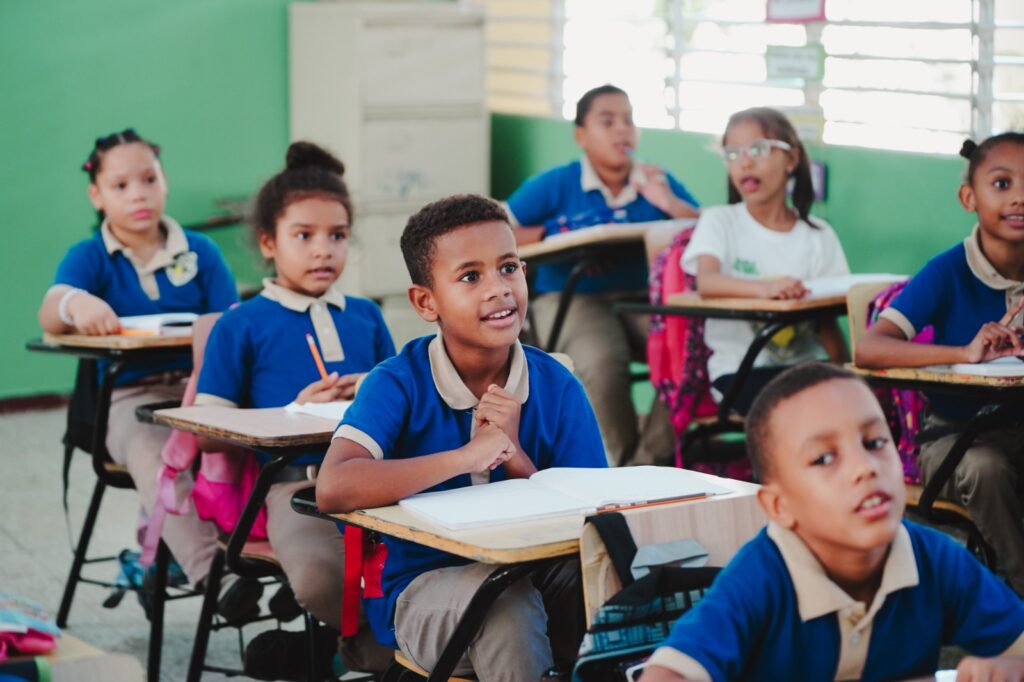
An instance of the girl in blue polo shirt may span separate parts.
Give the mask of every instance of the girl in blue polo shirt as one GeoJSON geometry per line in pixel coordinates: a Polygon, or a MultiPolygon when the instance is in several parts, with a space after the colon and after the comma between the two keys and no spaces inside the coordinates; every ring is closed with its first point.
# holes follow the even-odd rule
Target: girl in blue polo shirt
{"type": "MultiPolygon", "coordinates": [[[[351,198],[343,179],[344,165],[326,151],[310,143],[298,142],[288,148],[285,168],[265,183],[257,196],[253,224],[261,254],[273,264],[275,276],[264,280],[262,293],[224,314],[211,331],[198,384],[196,404],[252,408],[280,407],[292,402],[327,402],[353,398],[356,379],[395,353],[394,345],[378,306],[369,300],[345,295],[334,285],[346,267],[352,214],[351,198]],[[307,336],[314,338],[328,374],[322,379],[307,342],[307,336]]],[[[289,504],[294,492],[314,485],[315,476],[308,476],[308,465],[319,465],[323,453],[300,458],[279,477],[266,496],[267,534],[300,605],[336,630],[340,628],[344,565],[342,537],[332,524],[294,513],[289,504]]],[[[264,679],[279,679],[278,671],[266,668],[280,661],[292,666],[304,662],[302,633],[271,630],[249,644],[246,672],[264,679]],[[258,654],[273,651],[273,658],[258,654]]],[[[349,667],[361,670],[381,669],[391,655],[373,643],[370,635],[364,647],[358,637],[354,650],[344,650],[349,667]]],[[[224,450],[222,443],[201,444],[202,449],[224,450]]]]}
{"type": "MultiPolygon", "coordinates": [[[[557,234],[604,223],[630,223],[698,217],[697,202],[684,185],[662,168],[633,160],[639,137],[627,94],[617,86],[605,85],[587,91],[576,104],[575,139],[583,153],[580,159],[531,177],[508,198],[507,207],[519,244],[534,242],[557,234]]],[[[644,360],[647,336],[647,316],[624,316],[614,311],[614,303],[625,293],[647,292],[647,267],[643,259],[595,268],[580,278],[556,348],[545,348],[570,355],[597,416],[610,463],[667,463],[673,451],[673,435],[664,405],[656,399],[643,433],[638,433],[636,412],[630,399],[630,359],[644,360]]],[[[576,262],[537,266],[530,311],[538,333],[545,341],[553,325],[561,293],[576,262]]]]}
{"type": "MultiPolygon", "coordinates": [[[[1021,341],[1024,300],[1024,134],[1012,132],[991,137],[979,146],[968,139],[960,153],[969,161],[965,179],[958,192],[963,208],[976,214],[978,223],[965,240],[931,259],[894,300],[856,348],[856,364],[865,367],[914,367],[939,364],[983,362],[1005,356],[1024,356],[1021,341]],[[926,345],[908,341],[928,325],[934,329],[934,343],[926,345]]],[[[1024,499],[1020,490],[1024,465],[1024,431],[1019,418],[1001,428],[983,432],[974,441],[943,490],[943,495],[966,506],[983,537],[1003,561],[1010,585],[1024,597],[1024,499]]],[[[930,393],[928,418],[922,432],[947,434],[921,445],[919,464],[925,484],[935,474],[966,423],[984,404],[978,400],[930,393]]]]}
{"type": "MultiPolygon", "coordinates": [[[[159,158],[159,148],[129,129],[97,139],[82,169],[89,175],[88,195],[102,222],[94,235],[71,247],[60,263],[53,284],[46,294],[38,315],[43,330],[50,333],[113,334],[120,330],[119,316],[182,312],[205,313],[222,311],[238,300],[234,280],[217,246],[205,236],[185,230],[164,212],[168,188],[159,158]]],[[[120,375],[112,395],[106,445],[113,460],[127,467],[146,510],[151,510],[157,494],[157,474],[162,466],[161,451],[170,431],[164,427],[139,423],[134,414],[137,405],[181,399],[190,359],[174,364],[165,363],[131,367],[120,375]]],[[[205,577],[217,545],[215,525],[201,520],[191,508],[187,513],[167,516],[162,536],[193,585],[205,577]]]]}

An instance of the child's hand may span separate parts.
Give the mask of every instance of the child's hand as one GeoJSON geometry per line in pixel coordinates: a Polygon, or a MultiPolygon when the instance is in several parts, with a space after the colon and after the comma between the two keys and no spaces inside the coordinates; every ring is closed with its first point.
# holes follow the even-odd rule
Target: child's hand
{"type": "Polygon", "coordinates": [[[521,405],[510,392],[492,383],[480,400],[474,417],[479,426],[489,423],[501,429],[518,449],[518,439],[521,405]]]}
{"type": "Polygon", "coordinates": [[[1024,682],[1024,658],[1014,657],[981,658],[968,656],[961,661],[957,668],[957,682],[1024,682]]]}
{"type": "Polygon", "coordinates": [[[660,168],[651,164],[636,164],[643,173],[646,179],[642,183],[634,182],[633,187],[651,204],[665,213],[671,213],[670,209],[674,201],[678,200],[667,183],[664,171],[660,168]]]}
{"type": "Polygon", "coordinates": [[[511,439],[498,427],[487,422],[478,428],[470,442],[461,448],[465,458],[465,469],[467,473],[483,472],[493,470],[504,463],[515,454],[516,449],[511,439]]]}
{"type": "Polygon", "coordinates": [[[761,297],[768,299],[778,299],[782,300],[799,299],[807,295],[808,291],[804,286],[800,279],[789,277],[781,277],[775,279],[767,280],[761,283],[761,297]]]}
{"type": "Polygon", "coordinates": [[[1020,327],[1013,327],[1009,326],[1014,317],[1024,309],[1024,297],[1012,308],[997,322],[986,323],[978,332],[974,339],[964,348],[965,354],[965,362],[970,363],[984,362],[1003,356],[1024,354],[1020,338],[1024,330],[1020,327]]]}
{"type": "Polygon", "coordinates": [[[82,292],[75,295],[67,304],[67,310],[74,322],[75,331],[90,335],[108,335],[117,333],[121,330],[120,320],[109,304],[102,299],[86,292],[82,292]]]}
{"type": "Polygon", "coordinates": [[[354,394],[354,386],[360,375],[354,374],[340,375],[336,372],[332,372],[327,378],[316,381],[303,388],[295,399],[295,403],[302,404],[309,402],[318,403],[332,402],[337,400],[350,399],[354,394]]]}

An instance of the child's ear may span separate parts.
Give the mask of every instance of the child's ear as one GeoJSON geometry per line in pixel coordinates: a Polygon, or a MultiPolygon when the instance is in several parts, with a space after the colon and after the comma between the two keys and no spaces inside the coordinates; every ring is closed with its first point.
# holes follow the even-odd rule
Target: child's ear
{"type": "Polygon", "coordinates": [[[961,184],[958,193],[959,200],[964,208],[967,212],[976,212],[976,199],[973,187],[967,182],[961,184]]]}
{"type": "Polygon", "coordinates": [[[408,297],[413,307],[419,316],[424,320],[430,323],[436,323],[439,318],[439,314],[436,308],[436,302],[433,293],[430,288],[422,285],[412,284],[408,290],[408,297]]]}
{"type": "Polygon", "coordinates": [[[261,254],[265,259],[273,259],[276,250],[275,247],[276,246],[274,236],[264,231],[260,231],[258,237],[258,243],[261,254]]]}
{"type": "Polygon", "coordinates": [[[99,211],[103,210],[99,190],[97,186],[93,181],[88,186],[88,196],[95,210],[99,211]]]}
{"type": "Polygon", "coordinates": [[[586,148],[586,131],[584,126],[576,125],[574,128],[574,138],[577,145],[581,148],[585,150],[586,148]]]}
{"type": "Polygon", "coordinates": [[[784,493],[775,482],[771,481],[762,485],[757,494],[758,501],[768,518],[786,528],[791,529],[795,526],[795,520],[790,513],[784,493]]]}

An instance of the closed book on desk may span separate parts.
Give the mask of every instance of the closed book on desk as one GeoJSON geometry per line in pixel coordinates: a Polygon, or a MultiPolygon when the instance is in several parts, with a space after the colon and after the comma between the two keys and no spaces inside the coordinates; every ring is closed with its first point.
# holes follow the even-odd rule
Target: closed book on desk
{"type": "Polygon", "coordinates": [[[824,277],[806,280],[802,283],[810,292],[808,298],[814,299],[829,298],[841,296],[846,296],[852,287],[859,284],[874,283],[893,283],[906,280],[908,276],[885,273],[859,273],[838,276],[824,277]]]}
{"type": "Polygon", "coordinates": [[[669,467],[644,466],[608,469],[554,468],[537,472],[529,479],[515,479],[445,491],[417,494],[398,503],[411,513],[452,530],[520,522],[605,509],[616,509],[694,499],[730,491],[709,482],[707,478],[695,472],[669,467]]]}
{"type": "Polygon", "coordinates": [[[198,315],[194,313],[164,313],[159,314],[119,317],[122,333],[133,335],[147,335],[188,336],[192,335],[192,326],[198,315]]]}

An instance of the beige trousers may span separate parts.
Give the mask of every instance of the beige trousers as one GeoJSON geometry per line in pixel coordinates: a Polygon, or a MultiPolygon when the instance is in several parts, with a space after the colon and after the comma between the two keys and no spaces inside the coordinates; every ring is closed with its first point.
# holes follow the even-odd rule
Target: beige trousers
{"type": "MultiPolygon", "coordinates": [[[[579,561],[567,560],[523,578],[504,591],[489,610],[480,630],[454,671],[455,675],[475,675],[480,682],[512,682],[537,681],[556,661],[567,666],[574,660],[582,637],[583,611],[579,561]]],[[[497,568],[493,564],[472,563],[464,566],[437,569],[420,575],[402,592],[397,601],[395,618],[396,638],[402,652],[412,661],[426,670],[431,670],[480,584],[497,568]]]]}
{"type": "MultiPolygon", "coordinates": [[[[184,392],[184,383],[119,388],[113,391],[109,417],[106,444],[111,457],[119,464],[126,467],[134,483],[144,509],[148,514],[151,510],[157,496],[157,477],[163,465],[161,451],[171,431],[167,427],[141,423],[135,417],[135,408],[147,404],[181,399],[184,392]]],[[[188,511],[181,515],[166,514],[162,531],[162,538],[193,585],[205,578],[217,546],[217,530],[215,525],[199,518],[190,504],[188,511]]],[[[190,473],[186,472],[179,476],[176,493],[179,501],[189,493],[194,482],[190,473]]]]}
{"type": "MultiPolygon", "coordinates": [[[[1022,505],[1022,469],[1024,465],[1024,427],[985,432],[978,436],[941,492],[943,497],[960,503],[968,509],[982,536],[993,548],[1004,565],[1010,585],[1018,594],[1024,596],[1024,509],[1022,505]]],[[[923,481],[927,482],[934,475],[959,434],[952,434],[922,445],[919,460],[923,481]]],[[[949,423],[935,416],[928,416],[926,427],[943,426],[949,423]]]]}
{"type": "MultiPolygon", "coordinates": [[[[648,318],[643,315],[619,315],[612,310],[614,298],[597,294],[576,294],[566,316],[556,348],[547,350],[569,354],[596,414],[609,463],[613,465],[628,464],[649,464],[672,465],[674,461],[674,438],[666,407],[661,400],[655,398],[642,434],[638,432],[638,421],[631,395],[630,360],[645,361],[648,318]]],[[[545,343],[553,325],[560,293],[544,293],[530,303],[539,339],[545,343]]]]}

